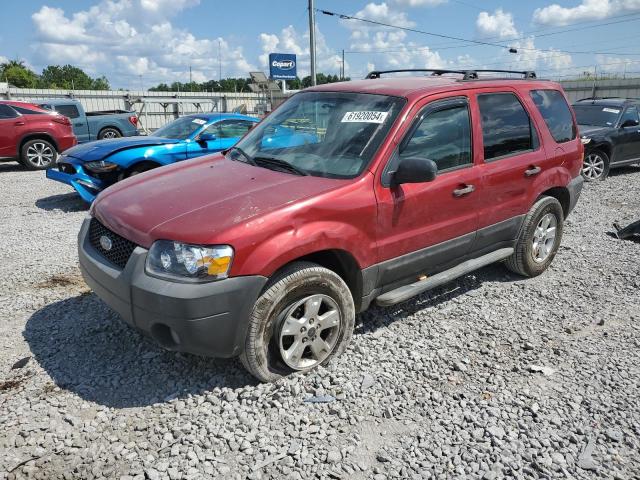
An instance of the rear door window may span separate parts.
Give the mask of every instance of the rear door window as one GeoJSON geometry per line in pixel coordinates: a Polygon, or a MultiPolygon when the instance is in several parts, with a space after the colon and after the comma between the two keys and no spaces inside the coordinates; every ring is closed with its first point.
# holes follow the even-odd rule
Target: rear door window
{"type": "Polygon", "coordinates": [[[482,125],[485,161],[495,160],[536,149],[538,145],[537,135],[527,112],[515,94],[511,93],[490,93],[478,95],[478,102],[482,119],[482,125]]]}
{"type": "Polygon", "coordinates": [[[23,115],[40,115],[44,113],[45,112],[30,109],[22,107],[17,106],[13,106],[14,109],[19,113],[23,115]]]}
{"type": "Polygon", "coordinates": [[[576,129],[570,109],[562,93],[556,90],[547,89],[541,90],[532,90],[530,93],[531,97],[542,116],[552,136],[557,143],[563,143],[575,139],[577,134],[576,129]]]}
{"type": "Polygon", "coordinates": [[[12,118],[16,118],[18,115],[12,108],[4,104],[0,104],[0,119],[12,118]]]}

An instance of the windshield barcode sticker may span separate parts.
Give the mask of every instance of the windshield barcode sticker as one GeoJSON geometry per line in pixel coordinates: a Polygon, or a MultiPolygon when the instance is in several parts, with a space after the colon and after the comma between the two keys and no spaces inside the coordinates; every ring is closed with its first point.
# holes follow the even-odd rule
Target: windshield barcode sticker
{"type": "Polygon", "coordinates": [[[203,125],[207,123],[205,120],[197,118],[196,118],[192,120],[192,123],[197,123],[195,124],[203,125]]]}
{"type": "Polygon", "coordinates": [[[341,121],[342,122],[356,122],[373,123],[380,124],[384,122],[389,112],[371,111],[355,111],[353,112],[346,112],[341,121]]]}
{"type": "Polygon", "coordinates": [[[610,108],[603,108],[602,111],[610,113],[618,114],[620,111],[621,110],[610,108]]]}

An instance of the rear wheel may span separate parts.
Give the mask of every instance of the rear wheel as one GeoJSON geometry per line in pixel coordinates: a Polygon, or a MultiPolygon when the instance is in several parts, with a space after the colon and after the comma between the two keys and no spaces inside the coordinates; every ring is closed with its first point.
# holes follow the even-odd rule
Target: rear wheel
{"type": "Polygon", "coordinates": [[[600,150],[594,150],[586,154],[583,162],[582,175],[586,181],[599,181],[603,180],[608,176],[610,160],[607,154],[600,150]]]}
{"type": "Polygon", "coordinates": [[[562,237],[564,216],[562,208],[558,200],[552,197],[542,197],[533,206],[525,218],[513,255],[504,262],[507,268],[514,272],[527,277],[537,276],[546,270],[556,255],[562,237]]]}
{"type": "Polygon", "coordinates": [[[261,381],[274,381],[295,372],[306,372],[320,365],[325,365],[333,358],[343,353],[351,339],[355,318],[355,310],[352,296],[345,282],[335,272],[309,262],[295,262],[272,279],[253,307],[241,360],[247,370],[261,381]]]}
{"type": "Polygon", "coordinates": [[[97,138],[100,140],[103,139],[110,139],[122,137],[122,134],[117,129],[109,127],[108,127],[101,130],[100,131],[97,138]]]}
{"type": "Polygon", "coordinates": [[[35,139],[27,141],[22,147],[21,150],[20,162],[29,170],[44,170],[54,165],[57,158],[57,152],[53,144],[46,140],[42,139],[35,139]]]}

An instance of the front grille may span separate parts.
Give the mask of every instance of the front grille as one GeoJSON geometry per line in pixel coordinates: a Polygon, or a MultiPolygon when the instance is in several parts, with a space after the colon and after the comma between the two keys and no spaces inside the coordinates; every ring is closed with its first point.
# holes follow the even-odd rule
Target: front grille
{"type": "Polygon", "coordinates": [[[89,231],[89,242],[100,254],[112,263],[123,270],[132,253],[136,246],[136,244],[122,237],[111,231],[104,226],[96,219],[92,218],[90,222],[89,231]],[[107,251],[101,244],[100,237],[107,237],[111,242],[111,248],[107,251]]]}
{"type": "Polygon", "coordinates": [[[71,174],[75,174],[76,170],[74,166],[68,163],[58,163],[58,167],[59,171],[64,173],[71,174]]]}

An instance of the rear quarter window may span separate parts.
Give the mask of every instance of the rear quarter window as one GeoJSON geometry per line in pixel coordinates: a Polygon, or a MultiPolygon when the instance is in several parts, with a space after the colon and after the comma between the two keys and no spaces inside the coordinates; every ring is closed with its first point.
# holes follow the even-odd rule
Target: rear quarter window
{"type": "Polygon", "coordinates": [[[59,113],[71,119],[76,118],[80,116],[78,108],[74,105],[56,105],[55,110],[59,113]]]}
{"type": "Polygon", "coordinates": [[[563,143],[575,139],[577,134],[576,129],[570,109],[562,93],[556,90],[548,89],[543,89],[539,90],[531,90],[530,95],[544,120],[552,136],[557,143],[563,143]]]}

